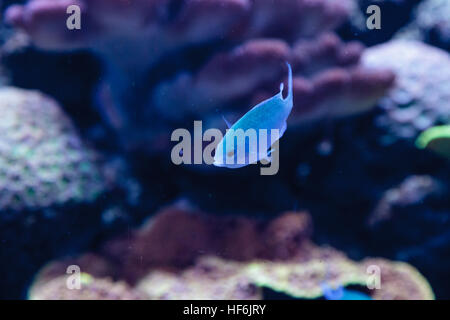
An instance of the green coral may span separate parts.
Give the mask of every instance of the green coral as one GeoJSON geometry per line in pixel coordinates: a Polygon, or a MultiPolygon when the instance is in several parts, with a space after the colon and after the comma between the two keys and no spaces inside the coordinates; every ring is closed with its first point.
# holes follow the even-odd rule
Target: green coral
{"type": "Polygon", "coordinates": [[[31,290],[28,298],[31,300],[140,300],[144,297],[124,282],[115,282],[109,278],[97,278],[85,273],[80,273],[81,284],[79,289],[69,289],[67,286],[67,276],[62,276],[52,279],[44,286],[39,287],[39,290],[31,290]]]}
{"type": "Polygon", "coordinates": [[[269,262],[259,261],[251,263],[247,268],[248,275],[257,286],[269,288],[296,298],[307,299],[315,299],[323,296],[323,290],[320,284],[326,279],[327,283],[332,287],[352,285],[358,285],[365,286],[365,281],[366,277],[358,271],[358,267],[345,259],[344,260],[324,263],[323,261],[313,260],[301,264],[293,262],[269,262]],[[331,262],[333,267],[333,272],[331,273],[327,266],[331,262]]]}
{"type": "Polygon", "coordinates": [[[226,260],[211,256],[201,258],[196,265],[180,273],[174,273],[158,270],[152,271],[138,283],[137,288],[150,299],[263,299],[262,288],[267,288],[300,299],[314,299],[321,298],[324,294],[321,284],[326,280],[331,287],[339,287],[358,286],[375,300],[430,300],[435,298],[433,292],[427,281],[416,269],[405,263],[393,262],[381,259],[367,259],[359,263],[350,260],[341,254],[331,249],[317,247],[318,253],[323,255],[323,259],[315,259],[303,262],[296,259],[285,261],[255,260],[245,263],[226,260]],[[370,274],[367,273],[367,268],[374,265],[381,269],[381,289],[367,290],[367,284],[370,274]]]}
{"type": "Polygon", "coordinates": [[[0,172],[0,210],[9,210],[38,209],[56,205],[62,205],[70,203],[89,202],[95,200],[106,188],[101,172],[96,163],[96,155],[83,144],[70,120],[66,116],[55,101],[36,91],[31,91],[8,87],[2,87],[0,91],[0,172]]]}
{"type": "MultiPolygon", "coordinates": [[[[178,300],[183,299],[225,300],[232,299],[248,300],[263,299],[266,288],[300,299],[317,299],[324,295],[324,281],[332,288],[356,286],[373,299],[411,299],[422,300],[435,298],[429,284],[417,270],[408,264],[370,258],[357,262],[335,249],[316,245],[309,240],[311,225],[311,219],[307,213],[288,212],[268,221],[239,217],[227,218],[210,216],[176,206],[164,209],[133,235],[117,239],[106,244],[100,254],[86,254],[80,257],[52,262],[39,272],[31,289],[32,295],[47,296],[44,292],[56,292],[48,289],[56,278],[66,278],[65,270],[70,265],[79,265],[80,269],[98,279],[109,278],[123,280],[146,299],[178,300]],[[189,259],[184,258],[181,265],[173,262],[173,257],[187,254],[189,259]],[[379,283],[373,279],[379,279],[380,288],[368,290],[368,284],[379,283]],[[377,269],[381,278],[374,278],[369,270],[377,269]],[[263,246],[255,248],[255,242],[263,246]],[[181,227],[173,230],[174,225],[181,227]],[[162,234],[165,240],[160,241],[162,234]]],[[[65,295],[66,289],[60,288],[65,291],[52,296],[65,295]]]]}
{"type": "Polygon", "coordinates": [[[450,159],[450,125],[444,125],[442,126],[436,126],[429,129],[421,133],[421,135],[417,138],[416,142],[416,146],[421,149],[429,149],[449,159],[450,159]]]}

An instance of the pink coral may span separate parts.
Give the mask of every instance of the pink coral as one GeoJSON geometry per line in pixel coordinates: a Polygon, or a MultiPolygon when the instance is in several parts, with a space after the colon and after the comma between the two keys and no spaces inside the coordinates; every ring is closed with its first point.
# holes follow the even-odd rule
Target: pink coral
{"type": "Polygon", "coordinates": [[[257,257],[275,259],[280,259],[289,257],[297,250],[298,243],[309,236],[311,224],[310,218],[305,214],[286,213],[271,221],[262,221],[241,217],[227,217],[221,218],[207,215],[197,211],[180,207],[169,207],[160,212],[145,225],[130,236],[113,240],[106,244],[104,252],[112,261],[122,261],[123,276],[131,282],[135,281],[151,267],[183,267],[193,263],[199,255],[208,254],[213,254],[236,260],[249,260],[257,257]],[[155,245],[164,242],[164,246],[155,245]],[[242,243],[247,244],[242,248],[242,243]]]}
{"type": "Polygon", "coordinates": [[[333,34],[326,33],[314,40],[301,40],[292,47],[282,40],[272,40],[266,39],[249,41],[229,52],[216,55],[194,75],[182,74],[171,82],[166,82],[157,87],[154,94],[154,104],[164,116],[179,118],[191,114],[198,115],[206,111],[224,107],[232,108],[236,103],[244,113],[242,101],[250,101],[254,104],[273,95],[286,73],[283,69],[284,61],[290,61],[294,70],[294,96],[295,106],[291,122],[304,121],[326,117],[350,115],[364,111],[374,106],[379,98],[383,96],[394,82],[394,76],[392,72],[383,69],[369,70],[359,65],[359,60],[364,48],[358,43],[354,42],[346,44],[333,34]]]}
{"type": "MultiPolygon", "coordinates": [[[[12,24],[25,30],[30,34],[37,45],[48,48],[72,48],[76,46],[94,46],[98,47],[112,39],[118,40],[123,37],[132,38],[136,37],[148,43],[158,39],[158,48],[162,45],[164,49],[156,49],[160,54],[176,47],[228,38],[233,39],[241,39],[265,36],[275,36],[295,39],[301,36],[313,36],[324,31],[332,29],[341,23],[350,13],[354,2],[349,0],[338,2],[323,0],[312,1],[308,0],[283,1],[274,9],[274,0],[187,0],[176,2],[167,0],[137,1],[131,2],[96,0],[89,1],[83,0],[70,1],[64,0],[30,0],[26,5],[9,7],[5,19],[12,24]],[[88,29],[76,44],[72,43],[73,39],[64,28],[52,28],[56,26],[65,26],[66,10],[69,5],[77,5],[81,7],[88,29]],[[140,32],[136,34],[138,27],[140,32]]],[[[155,43],[150,44],[155,47],[155,43]]]]}
{"type": "Polygon", "coordinates": [[[354,1],[302,0],[281,0],[275,5],[273,0],[186,0],[177,2],[168,0],[138,1],[128,4],[119,1],[77,0],[83,14],[82,30],[68,31],[62,18],[66,16],[67,1],[31,0],[24,5],[9,7],[5,17],[13,26],[25,30],[37,46],[44,49],[59,49],[89,48],[102,56],[108,68],[108,76],[99,93],[105,120],[120,133],[120,138],[125,146],[132,149],[143,147],[152,152],[168,148],[168,134],[175,128],[194,118],[201,118],[211,126],[217,120],[218,112],[229,115],[231,120],[244,113],[251,105],[273,94],[285,76],[284,61],[290,61],[294,69],[295,108],[291,123],[320,119],[324,117],[345,116],[369,110],[393,83],[393,74],[383,70],[370,71],[358,65],[363,48],[359,43],[344,43],[330,32],[347,19],[353,9],[354,1]],[[202,52],[187,64],[183,63],[192,49],[202,52]],[[152,121],[155,117],[164,119],[156,124],[152,121]]]}

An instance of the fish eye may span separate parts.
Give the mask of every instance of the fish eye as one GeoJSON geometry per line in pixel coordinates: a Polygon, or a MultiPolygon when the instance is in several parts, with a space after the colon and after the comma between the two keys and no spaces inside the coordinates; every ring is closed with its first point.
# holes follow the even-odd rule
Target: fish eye
{"type": "Polygon", "coordinates": [[[228,157],[230,157],[234,156],[234,151],[229,151],[227,154],[228,157]]]}

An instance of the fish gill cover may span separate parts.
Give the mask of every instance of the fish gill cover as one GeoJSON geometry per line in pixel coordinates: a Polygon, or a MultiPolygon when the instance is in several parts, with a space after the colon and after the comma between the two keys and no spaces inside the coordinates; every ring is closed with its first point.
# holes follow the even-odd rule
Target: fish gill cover
{"type": "MultiPolygon", "coordinates": [[[[435,136],[424,145],[418,144],[434,130],[449,124],[450,108],[447,1],[377,1],[382,13],[381,29],[370,29],[366,23],[369,0],[141,0],[131,1],[109,0],[0,0],[0,213],[0,270],[5,276],[0,287],[0,298],[61,299],[255,299],[279,297],[303,299],[324,299],[323,283],[374,299],[450,299],[450,288],[444,280],[450,276],[450,245],[449,164],[445,151],[446,135],[435,136]],[[279,142],[279,173],[262,177],[254,164],[234,170],[203,164],[174,164],[171,160],[172,132],[182,128],[197,138],[193,121],[202,122],[202,129],[227,130],[223,117],[233,124],[255,106],[278,93],[281,82],[287,89],[286,61],[292,68],[293,106],[284,135],[279,142]],[[68,289],[68,266],[79,266],[81,290],[68,289]],[[80,28],[68,28],[69,7],[80,9],[80,28]],[[366,282],[373,275],[368,270],[380,272],[380,285],[366,282]]],[[[207,142],[202,132],[197,148],[207,142]]]]}

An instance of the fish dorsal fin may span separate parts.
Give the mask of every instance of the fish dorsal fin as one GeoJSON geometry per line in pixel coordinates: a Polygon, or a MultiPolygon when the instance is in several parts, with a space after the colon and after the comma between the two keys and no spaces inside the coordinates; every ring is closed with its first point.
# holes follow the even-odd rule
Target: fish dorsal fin
{"type": "Polygon", "coordinates": [[[290,100],[292,101],[293,93],[292,95],[293,86],[292,81],[293,83],[292,76],[292,70],[290,65],[287,61],[286,64],[287,68],[288,66],[288,93],[286,97],[287,98],[283,98],[284,83],[282,81],[280,84],[280,91],[278,95],[278,97],[285,101],[289,103],[289,99],[290,100]]]}
{"type": "MultiPolygon", "coordinates": [[[[287,62],[286,61],[286,65],[288,68],[288,94],[285,100],[292,100],[293,95],[292,91],[293,91],[292,69],[289,63],[287,62]]],[[[283,87],[285,86],[281,87],[281,85],[280,84],[280,88],[285,88],[283,87]]]]}
{"type": "Polygon", "coordinates": [[[222,115],[222,117],[228,128],[229,130],[232,126],[228,120],[226,119],[224,115],[222,115]]]}

